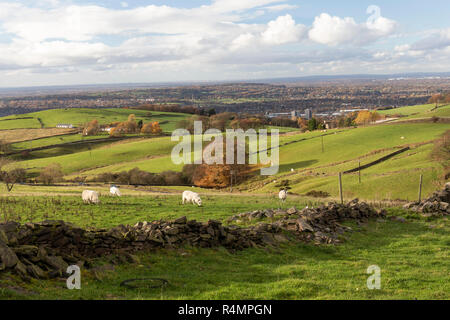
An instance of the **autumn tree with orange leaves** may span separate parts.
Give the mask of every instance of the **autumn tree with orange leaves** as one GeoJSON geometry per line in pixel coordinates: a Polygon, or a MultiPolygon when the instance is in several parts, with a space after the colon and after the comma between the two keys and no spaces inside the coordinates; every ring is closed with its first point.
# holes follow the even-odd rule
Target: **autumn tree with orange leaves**
{"type": "Polygon", "coordinates": [[[155,121],[150,123],[144,124],[141,130],[141,133],[144,134],[161,134],[162,132],[162,130],[158,122],[155,121]]]}
{"type": "Polygon", "coordinates": [[[230,186],[231,180],[232,178],[234,183],[239,183],[248,178],[253,168],[248,163],[250,158],[247,151],[245,155],[245,164],[237,164],[237,155],[238,145],[236,141],[234,151],[235,155],[234,157],[235,161],[234,164],[226,164],[226,144],[224,141],[223,148],[223,164],[213,164],[209,165],[204,163],[202,164],[189,164],[184,166],[183,171],[184,175],[190,177],[190,182],[196,186],[208,188],[224,188],[230,186]]]}
{"type": "Polygon", "coordinates": [[[361,125],[366,125],[370,123],[374,122],[383,118],[384,117],[375,111],[371,112],[367,110],[364,110],[359,112],[355,120],[355,123],[361,125]]]}

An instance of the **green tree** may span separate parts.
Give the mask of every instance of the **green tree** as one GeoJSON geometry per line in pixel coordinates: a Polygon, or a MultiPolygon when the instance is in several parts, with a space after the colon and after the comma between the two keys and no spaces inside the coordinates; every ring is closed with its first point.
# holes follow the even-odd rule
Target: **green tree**
{"type": "Polygon", "coordinates": [[[313,118],[308,121],[308,130],[312,131],[316,130],[318,126],[318,122],[316,118],[313,118]]]}

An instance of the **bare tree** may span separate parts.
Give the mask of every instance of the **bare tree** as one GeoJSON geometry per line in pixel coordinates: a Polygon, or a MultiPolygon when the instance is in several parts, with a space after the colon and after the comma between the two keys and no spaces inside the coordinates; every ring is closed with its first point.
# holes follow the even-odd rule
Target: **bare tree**
{"type": "Polygon", "coordinates": [[[11,160],[1,156],[0,161],[0,180],[5,183],[8,192],[11,192],[13,188],[16,183],[21,183],[26,181],[26,170],[22,168],[13,167],[14,162],[11,160]]]}

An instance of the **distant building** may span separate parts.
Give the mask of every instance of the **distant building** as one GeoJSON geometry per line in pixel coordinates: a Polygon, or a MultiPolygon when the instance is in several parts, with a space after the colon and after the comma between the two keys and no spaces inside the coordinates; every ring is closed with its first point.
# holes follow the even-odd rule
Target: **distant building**
{"type": "Polygon", "coordinates": [[[305,113],[303,114],[305,114],[305,118],[308,120],[312,119],[312,110],[310,109],[305,109],[305,113]]]}
{"type": "Polygon", "coordinates": [[[69,128],[71,129],[75,127],[71,124],[57,124],[58,125],[55,127],[59,128],[69,128]]]}
{"type": "Polygon", "coordinates": [[[291,120],[292,120],[296,121],[298,118],[302,116],[300,112],[299,111],[295,111],[295,110],[291,112],[291,120]]]}
{"type": "Polygon", "coordinates": [[[335,122],[333,121],[324,121],[324,125],[326,129],[332,129],[337,128],[337,126],[335,122]]]}
{"type": "Polygon", "coordinates": [[[269,118],[289,118],[291,117],[291,113],[268,113],[267,116],[269,118]]]}

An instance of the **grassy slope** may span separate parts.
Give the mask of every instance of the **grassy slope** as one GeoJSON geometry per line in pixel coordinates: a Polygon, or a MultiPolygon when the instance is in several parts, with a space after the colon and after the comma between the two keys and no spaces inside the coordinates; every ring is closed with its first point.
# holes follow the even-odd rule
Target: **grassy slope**
{"type": "MultiPolygon", "coordinates": [[[[19,129],[26,129],[24,128],[36,129],[41,128],[41,124],[39,122],[36,118],[30,119],[17,119],[17,120],[14,118],[7,117],[3,118],[0,118],[1,120],[6,119],[12,119],[14,120],[0,121],[0,130],[19,129]]],[[[16,116],[19,117],[21,116],[16,116]]]]}
{"type": "Polygon", "coordinates": [[[431,110],[436,106],[433,104],[427,104],[423,105],[409,106],[386,110],[380,110],[379,113],[386,115],[400,115],[404,116],[400,120],[420,118],[429,118],[434,116],[441,117],[450,117],[450,105],[444,106],[434,110],[431,110]]]}
{"type": "MultiPolygon", "coordinates": [[[[325,153],[321,152],[321,132],[281,136],[280,140],[281,144],[302,139],[306,140],[282,146],[280,150],[280,178],[289,173],[288,179],[301,181],[294,185],[294,192],[303,193],[313,190],[323,190],[336,197],[338,193],[335,175],[340,171],[347,170],[357,166],[360,156],[362,165],[379,158],[390,152],[395,151],[394,147],[433,140],[441,134],[449,126],[445,124],[403,124],[399,125],[383,125],[344,130],[335,130],[336,134],[324,136],[325,153]],[[291,168],[298,169],[293,175],[289,174],[291,168]],[[371,154],[374,150],[381,150],[379,153],[371,154]],[[315,175],[304,175],[310,171],[315,175]],[[335,164],[344,161],[342,165],[335,164]]],[[[65,173],[72,176],[80,174],[90,176],[105,172],[118,172],[136,167],[152,172],[159,172],[167,170],[181,170],[182,166],[173,164],[170,158],[170,153],[175,143],[168,137],[125,143],[119,143],[100,148],[73,154],[21,162],[22,167],[29,168],[31,172],[37,172],[43,167],[53,162],[61,163],[65,173]]],[[[359,185],[356,175],[349,175],[344,177],[346,196],[379,199],[391,198],[412,199],[416,193],[416,181],[419,173],[416,168],[421,168],[425,176],[424,194],[428,194],[437,187],[431,182],[437,179],[441,170],[439,164],[427,160],[432,145],[412,149],[410,158],[404,158],[405,154],[399,155],[385,163],[363,171],[363,184],[359,185]],[[396,161],[397,157],[403,159],[403,163],[396,161]],[[399,186],[394,191],[391,185],[399,186]]],[[[274,192],[276,183],[269,183],[261,190],[274,192]]],[[[266,182],[273,180],[271,176],[266,182]]]]}
{"type": "MultiPolygon", "coordinates": [[[[324,137],[325,152],[322,154],[320,138],[313,139],[295,143],[282,147],[280,151],[280,173],[276,179],[270,177],[260,183],[266,183],[255,188],[255,192],[273,192],[279,189],[276,186],[280,179],[291,179],[292,192],[303,194],[312,190],[326,191],[336,198],[339,194],[337,179],[338,172],[347,170],[358,166],[358,158],[371,153],[373,150],[386,149],[382,152],[365,157],[360,160],[362,165],[382,157],[388,153],[397,150],[392,147],[427,141],[437,138],[441,134],[449,127],[445,124],[403,124],[399,125],[382,125],[348,130],[337,134],[324,137]],[[293,174],[289,173],[291,168],[297,169],[293,174]],[[350,161],[340,165],[335,164],[343,161],[350,161]]],[[[390,199],[414,199],[417,195],[417,183],[420,174],[424,174],[424,195],[436,190],[442,169],[439,164],[430,160],[429,154],[433,145],[429,144],[414,148],[410,151],[396,156],[383,163],[362,171],[362,184],[359,184],[357,175],[344,175],[344,196],[348,198],[357,197],[377,200],[390,199]]]]}
{"type": "MultiPolygon", "coordinates": [[[[64,196],[34,196],[0,197],[0,209],[3,214],[2,221],[6,218],[24,223],[32,221],[36,222],[48,219],[69,221],[83,227],[112,227],[121,224],[134,224],[140,221],[151,221],[163,218],[168,219],[177,218],[185,215],[192,219],[203,221],[210,219],[224,220],[236,213],[263,208],[279,208],[278,198],[274,195],[257,196],[241,195],[237,194],[233,196],[201,193],[204,204],[203,208],[191,205],[181,205],[181,190],[175,194],[159,195],[142,192],[138,196],[131,190],[121,189],[126,196],[119,198],[110,197],[108,187],[88,188],[99,191],[101,195],[101,205],[95,206],[82,204],[81,193],[82,188],[72,189],[70,193],[64,196]],[[77,189],[76,196],[70,195],[77,189]]],[[[300,208],[312,203],[307,199],[292,198],[282,206],[286,208],[295,205],[300,208]]]]}
{"type": "Polygon", "coordinates": [[[103,138],[107,138],[109,135],[83,136],[80,134],[72,134],[70,135],[54,136],[40,139],[21,142],[14,143],[10,145],[13,150],[20,150],[48,146],[57,144],[61,144],[71,142],[85,140],[98,139],[103,138]]]}
{"type": "Polygon", "coordinates": [[[18,129],[4,130],[0,130],[0,139],[6,142],[11,144],[23,142],[30,140],[40,139],[48,137],[52,137],[71,133],[74,131],[70,129],[52,128],[45,129],[18,129]]]}
{"type": "Polygon", "coordinates": [[[281,172],[285,172],[290,170],[290,168],[298,169],[306,167],[323,165],[356,158],[369,153],[374,150],[389,148],[414,143],[432,140],[436,138],[448,128],[448,124],[403,124],[399,125],[383,125],[357,128],[324,137],[324,151],[322,154],[320,138],[294,143],[281,148],[280,153],[281,172]],[[401,137],[406,137],[402,141],[401,137]]]}
{"type": "Polygon", "coordinates": [[[49,158],[45,158],[20,162],[21,166],[30,170],[30,172],[37,172],[50,163],[59,163],[63,168],[64,173],[67,174],[103,166],[125,162],[135,159],[140,159],[151,156],[166,155],[170,153],[175,143],[170,141],[170,137],[160,137],[162,138],[145,139],[137,141],[127,142],[119,142],[89,151],[85,151],[77,153],[49,158]]]}
{"type": "Polygon", "coordinates": [[[103,271],[94,276],[91,271],[82,270],[82,290],[66,290],[63,281],[40,281],[34,280],[30,283],[22,283],[8,274],[0,275],[3,287],[18,285],[37,294],[33,295],[20,294],[9,289],[0,288],[0,298],[51,299],[446,299],[450,299],[449,251],[445,250],[450,241],[450,224],[448,219],[431,220],[415,219],[404,223],[388,221],[384,223],[371,222],[363,227],[351,226],[357,231],[346,235],[345,244],[336,246],[301,244],[287,244],[278,249],[249,249],[232,254],[223,249],[203,249],[187,248],[176,250],[166,250],[149,254],[139,253],[140,264],[115,266],[113,271],[103,271]],[[125,279],[155,277],[168,279],[170,283],[167,287],[155,289],[148,288],[128,289],[118,286],[125,279]],[[365,269],[374,264],[381,268],[381,290],[367,290],[366,283],[368,276],[365,269]]]}
{"type": "Polygon", "coordinates": [[[138,121],[143,119],[144,123],[151,121],[166,122],[161,124],[163,131],[168,132],[173,131],[176,127],[177,122],[184,119],[189,116],[185,114],[161,112],[150,112],[152,116],[148,118],[149,111],[128,109],[98,109],[76,108],[71,108],[67,109],[56,109],[41,111],[24,115],[11,116],[0,118],[0,124],[0,129],[27,128],[41,128],[37,119],[40,118],[46,128],[54,127],[59,123],[69,123],[76,126],[80,126],[94,119],[98,120],[100,124],[105,124],[118,121],[125,121],[130,114],[135,114],[138,121]],[[33,119],[2,121],[1,120],[19,118],[24,116],[29,117],[35,118],[33,119]]]}

